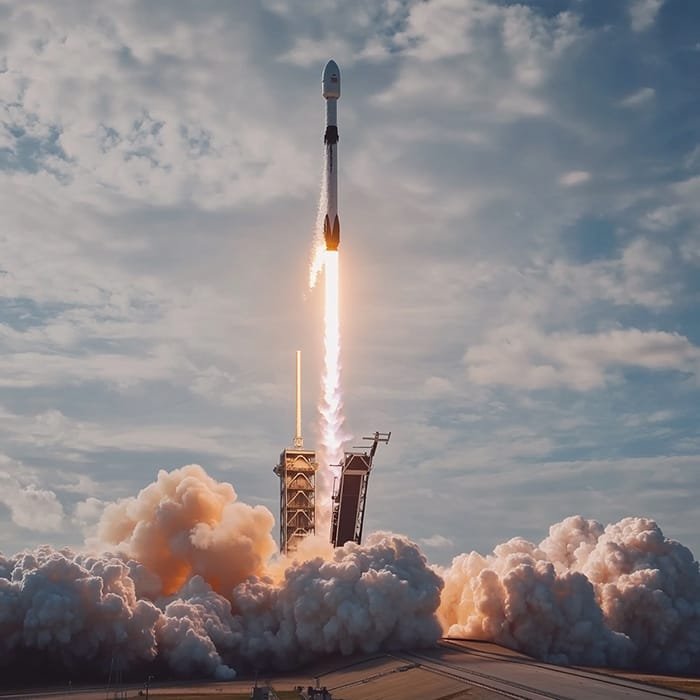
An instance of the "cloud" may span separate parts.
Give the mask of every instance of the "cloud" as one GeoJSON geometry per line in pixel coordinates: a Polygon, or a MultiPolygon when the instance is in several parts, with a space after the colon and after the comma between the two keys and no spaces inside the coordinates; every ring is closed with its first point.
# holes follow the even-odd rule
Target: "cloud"
{"type": "Polygon", "coordinates": [[[322,40],[304,37],[298,39],[290,50],[280,56],[278,60],[302,67],[323,66],[329,58],[334,57],[343,65],[349,65],[353,50],[346,43],[330,37],[322,40]]]}
{"type": "Polygon", "coordinates": [[[73,519],[79,526],[83,528],[85,532],[94,531],[94,527],[100,519],[107,504],[105,501],[94,497],[90,497],[82,501],[76,503],[73,510],[73,519]]]}
{"type": "MultiPolygon", "coordinates": [[[[343,72],[341,185],[345,226],[343,352],[349,426],[357,436],[374,425],[399,430],[374,477],[374,498],[389,492],[407,468],[440,476],[468,466],[476,476],[504,460],[521,466],[565,450],[625,450],[640,430],[619,424],[614,438],[600,422],[600,402],[614,403],[622,414],[635,413],[644,380],[654,381],[659,411],[673,406],[677,415],[662,427],[674,435],[633,444],[650,452],[690,444],[687,401],[698,398],[690,385],[666,375],[627,372],[625,385],[615,382],[628,365],[597,363],[591,375],[606,391],[579,392],[572,405],[523,391],[512,406],[500,384],[470,382],[461,360],[466,348],[489,346],[497,329],[523,326],[541,338],[595,336],[610,328],[672,329],[697,344],[690,322],[697,249],[698,187],[689,113],[675,108],[693,88],[674,47],[683,42],[664,21],[653,37],[629,32],[626,4],[605,27],[590,18],[586,3],[569,3],[571,13],[546,12],[542,3],[444,0],[350,4],[312,0],[295,9],[280,0],[261,3],[120,4],[107,16],[97,5],[43,2],[15,4],[0,69],[0,125],[3,228],[0,234],[0,372],[4,407],[0,437],[6,453],[35,470],[26,481],[58,494],[68,515],[101,484],[117,495],[145,484],[144,465],[170,466],[202,460],[220,476],[236,469],[241,491],[275,511],[277,496],[267,463],[287,441],[291,409],[284,338],[305,338],[305,434],[313,434],[319,297],[302,301],[306,243],[317,205],[322,109],[318,80],[328,54],[338,58],[343,72]],[[668,66],[661,99],[646,102],[636,118],[616,102],[644,85],[657,86],[657,66],[668,66]],[[676,134],[671,148],[647,107],[676,134]],[[549,432],[561,413],[577,428],[549,432]],[[600,65],[619,67],[614,81],[601,78],[600,65]],[[591,173],[586,184],[567,184],[575,172],[591,173]]],[[[417,488],[401,507],[367,512],[387,529],[404,520],[415,538],[450,534],[456,505],[444,502],[445,522],[413,522],[399,514],[426,501],[417,488]]],[[[38,541],[30,531],[18,532],[8,517],[0,548],[38,541]]],[[[520,532],[520,524],[467,530],[474,540],[520,532]]],[[[551,364],[560,383],[567,364],[547,355],[522,358],[527,367],[551,364]]],[[[562,487],[561,508],[576,499],[562,487]]],[[[444,488],[443,476],[435,477],[434,494],[444,488]]]]}
{"type": "Polygon", "coordinates": [[[476,384],[497,384],[526,389],[549,389],[564,387],[579,391],[588,391],[602,387],[613,379],[612,371],[619,368],[634,367],[655,371],[671,371],[695,375],[700,372],[700,348],[681,335],[662,331],[643,331],[635,328],[621,329],[589,334],[563,332],[547,333],[523,326],[514,325],[500,328],[490,333],[488,342],[470,347],[464,355],[468,378],[476,384]]]}
{"type": "MultiPolygon", "coordinates": [[[[150,452],[172,449],[224,455],[230,453],[231,447],[228,441],[234,438],[230,430],[212,425],[197,426],[191,423],[181,426],[181,430],[173,432],[172,424],[154,422],[144,425],[137,422],[130,422],[120,425],[114,422],[107,426],[99,422],[72,418],[55,409],[37,414],[15,414],[5,409],[0,408],[2,423],[0,434],[4,436],[5,443],[29,447],[34,451],[50,450],[57,457],[73,461],[84,460],[86,454],[123,450],[150,452]]],[[[56,490],[83,495],[95,495],[99,488],[91,476],[60,470],[52,475],[59,478],[55,484],[56,490]]]]}
{"type": "Polygon", "coordinates": [[[300,191],[310,184],[301,170],[295,178],[286,177],[295,164],[304,163],[306,156],[291,140],[270,139],[263,106],[264,99],[254,59],[242,49],[243,24],[237,25],[224,13],[220,18],[227,28],[196,12],[189,22],[177,22],[174,16],[162,15],[160,31],[153,31],[137,5],[128,5],[105,21],[96,9],[88,8],[77,24],[69,10],[45,4],[25,7],[15,13],[19,29],[8,44],[3,121],[13,138],[8,148],[19,155],[13,160],[18,171],[31,174],[40,169],[50,174],[44,186],[51,186],[51,180],[80,192],[84,199],[102,208],[112,205],[121,197],[137,202],[168,205],[187,200],[206,208],[230,207],[235,201],[264,201],[300,191]],[[226,78],[232,64],[241,70],[235,81],[226,78]],[[34,39],[26,44],[18,37],[29,35],[34,39]],[[202,99],[191,100],[186,96],[196,94],[202,99]]]}
{"type": "Polygon", "coordinates": [[[629,0],[628,10],[630,19],[630,24],[633,31],[640,32],[650,28],[655,21],[659,11],[664,3],[664,0],[629,0]]]}
{"type": "Polygon", "coordinates": [[[556,295],[556,304],[564,304],[563,295],[569,294],[574,296],[573,305],[598,300],[607,300],[618,306],[633,305],[656,310],[671,306],[679,290],[678,283],[669,273],[673,257],[671,251],[664,243],[641,237],[630,242],[617,258],[605,258],[578,265],[574,265],[562,260],[556,260],[547,266],[547,278],[556,288],[551,292],[556,295]]]}
{"type": "Polygon", "coordinates": [[[425,546],[433,548],[444,548],[451,547],[454,543],[453,539],[439,534],[434,534],[429,537],[423,538],[418,541],[425,546]]]}
{"type": "Polygon", "coordinates": [[[681,244],[681,253],[685,261],[696,266],[700,266],[700,235],[696,234],[694,237],[690,237],[681,244]]]}
{"type": "Polygon", "coordinates": [[[558,180],[559,184],[566,187],[570,187],[582,184],[588,182],[591,178],[590,172],[578,170],[570,171],[561,175],[558,180]]]}
{"type": "Polygon", "coordinates": [[[62,530],[64,513],[62,505],[53,491],[40,487],[24,468],[21,464],[6,458],[1,458],[0,464],[3,468],[0,472],[0,504],[9,509],[12,522],[19,527],[29,530],[40,532],[54,532],[62,530]]]}
{"type": "Polygon", "coordinates": [[[395,50],[405,58],[397,80],[377,98],[381,104],[411,103],[432,98],[446,104],[471,104],[474,111],[487,111],[495,118],[503,120],[543,116],[551,110],[541,90],[556,66],[556,61],[562,58],[582,34],[576,17],[568,12],[547,19],[525,6],[500,7],[482,0],[474,0],[466,4],[452,0],[436,0],[413,5],[401,31],[394,36],[395,50]]]}
{"type": "Polygon", "coordinates": [[[654,99],[656,95],[656,93],[654,89],[650,87],[643,87],[621,99],[618,104],[622,107],[627,108],[635,108],[640,107],[648,103],[654,99]]]}

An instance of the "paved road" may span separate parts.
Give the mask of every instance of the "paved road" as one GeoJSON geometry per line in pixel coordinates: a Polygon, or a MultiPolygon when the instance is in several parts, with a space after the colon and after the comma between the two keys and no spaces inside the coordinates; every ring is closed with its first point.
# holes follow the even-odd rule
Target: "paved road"
{"type": "Polygon", "coordinates": [[[591,700],[597,698],[608,700],[620,700],[634,698],[654,700],[669,699],[698,700],[698,696],[648,685],[631,680],[594,671],[554,666],[533,661],[525,657],[491,645],[482,645],[478,643],[454,643],[443,641],[438,649],[396,654],[399,658],[416,665],[422,670],[464,681],[507,697],[522,700],[591,700]]]}
{"type": "MultiPolygon", "coordinates": [[[[341,700],[434,700],[447,696],[477,700],[497,700],[502,697],[523,700],[631,700],[698,700],[698,696],[643,684],[632,680],[586,669],[557,667],[537,662],[516,652],[489,643],[443,640],[437,648],[390,654],[359,655],[349,658],[336,657],[327,659],[299,673],[269,677],[276,690],[288,690],[297,685],[306,685],[312,682],[312,676],[320,676],[322,684],[333,690],[333,697],[341,700]]],[[[156,684],[150,691],[151,700],[164,700],[176,693],[225,697],[233,693],[248,693],[252,684],[249,680],[229,683],[178,683],[156,684]]],[[[91,688],[43,690],[12,694],[0,692],[0,700],[27,700],[32,697],[47,700],[103,700],[116,697],[103,686],[91,688]]],[[[144,685],[132,685],[121,689],[129,699],[142,700],[138,694],[144,685]]]]}

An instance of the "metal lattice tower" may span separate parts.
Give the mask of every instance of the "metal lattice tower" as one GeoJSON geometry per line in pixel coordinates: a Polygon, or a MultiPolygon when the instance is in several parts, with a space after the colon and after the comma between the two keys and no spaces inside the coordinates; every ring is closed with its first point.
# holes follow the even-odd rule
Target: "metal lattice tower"
{"type": "Polygon", "coordinates": [[[279,462],[274,469],[274,473],[280,478],[280,551],[285,554],[296,550],[300,541],[306,537],[315,533],[315,475],[318,467],[315,450],[304,450],[301,431],[301,351],[296,352],[296,430],[292,448],[286,448],[280,455],[279,462]]]}

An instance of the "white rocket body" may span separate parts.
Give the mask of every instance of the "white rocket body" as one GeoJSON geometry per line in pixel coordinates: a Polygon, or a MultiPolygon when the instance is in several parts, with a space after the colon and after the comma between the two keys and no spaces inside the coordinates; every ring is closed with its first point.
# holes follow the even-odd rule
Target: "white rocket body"
{"type": "Polygon", "coordinates": [[[340,97],[340,73],[338,65],[331,59],[325,66],[322,77],[322,94],[326,102],[326,127],[324,137],[324,142],[326,150],[326,171],[325,175],[327,211],[324,220],[324,237],[327,250],[337,250],[340,242],[340,227],[338,213],[338,196],[337,192],[338,180],[338,151],[337,101],[340,97]]]}

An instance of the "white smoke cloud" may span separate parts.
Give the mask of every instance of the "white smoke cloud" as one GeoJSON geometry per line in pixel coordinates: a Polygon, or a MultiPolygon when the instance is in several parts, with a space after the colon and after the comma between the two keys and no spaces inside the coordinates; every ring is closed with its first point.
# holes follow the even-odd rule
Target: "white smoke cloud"
{"type": "Polygon", "coordinates": [[[260,506],[252,507],[240,502],[231,484],[214,481],[199,465],[190,465],[169,472],[159,471],[156,481],[141,491],[136,498],[126,498],[107,506],[98,526],[98,536],[93,545],[102,543],[139,562],[161,579],[164,593],[172,594],[195,574],[201,575],[220,593],[228,594],[235,585],[250,576],[263,573],[264,564],[277,548],[270,533],[275,522],[269,510],[260,506]]]}
{"type": "Polygon", "coordinates": [[[495,548],[493,554],[485,557],[475,553],[459,555],[444,573],[445,586],[439,615],[448,635],[492,640],[554,663],[626,666],[681,672],[697,668],[700,661],[700,572],[691,552],[679,543],[664,537],[656,522],[643,518],[628,518],[608,526],[576,516],[551,527],[549,536],[539,546],[517,538],[495,548]]]}
{"type": "MultiPolygon", "coordinates": [[[[397,534],[375,533],[361,546],[351,543],[335,550],[319,538],[309,538],[292,559],[273,555],[270,511],[238,502],[233,486],[213,480],[200,466],[192,465],[168,472],[160,471],[155,482],[134,497],[107,505],[92,543],[111,546],[115,553],[94,555],[44,547],[0,559],[0,673],[26,674],[30,662],[63,677],[104,676],[110,668],[120,667],[125,676],[140,677],[148,664],[157,664],[174,676],[231,679],[240,669],[291,668],[321,656],[424,646],[434,643],[442,633],[494,641],[557,664],[609,665],[681,672],[696,669],[700,661],[700,571],[689,549],[665,537],[655,521],[630,517],[608,526],[576,516],[554,525],[539,546],[518,537],[496,547],[492,555],[460,554],[446,570],[433,570],[416,544],[397,534]]],[[[83,509],[94,515],[96,503],[86,502],[83,509]]]]}
{"type": "Polygon", "coordinates": [[[41,658],[49,669],[75,678],[88,672],[100,677],[116,664],[127,675],[154,661],[165,665],[173,675],[233,679],[236,668],[290,667],[319,655],[431,644],[441,634],[436,615],[442,583],[416,545],[401,536],[374,534],[363,547],[351,544],[334,551],[325,543],[310,541],[294,559],[271,558],[274,546],[270,533],[274,520],[267,509],[239,503],[232,485],[213,481],[200,466],[192,465],[168,472],[160,471],[155,482],[133,497],[107,506],[98,527],[98,535],[90,543],[112,546],[115,554],[90,555],[44,547],[0,560],[0,670],[21,670],[29,659],[41,658]]]}

